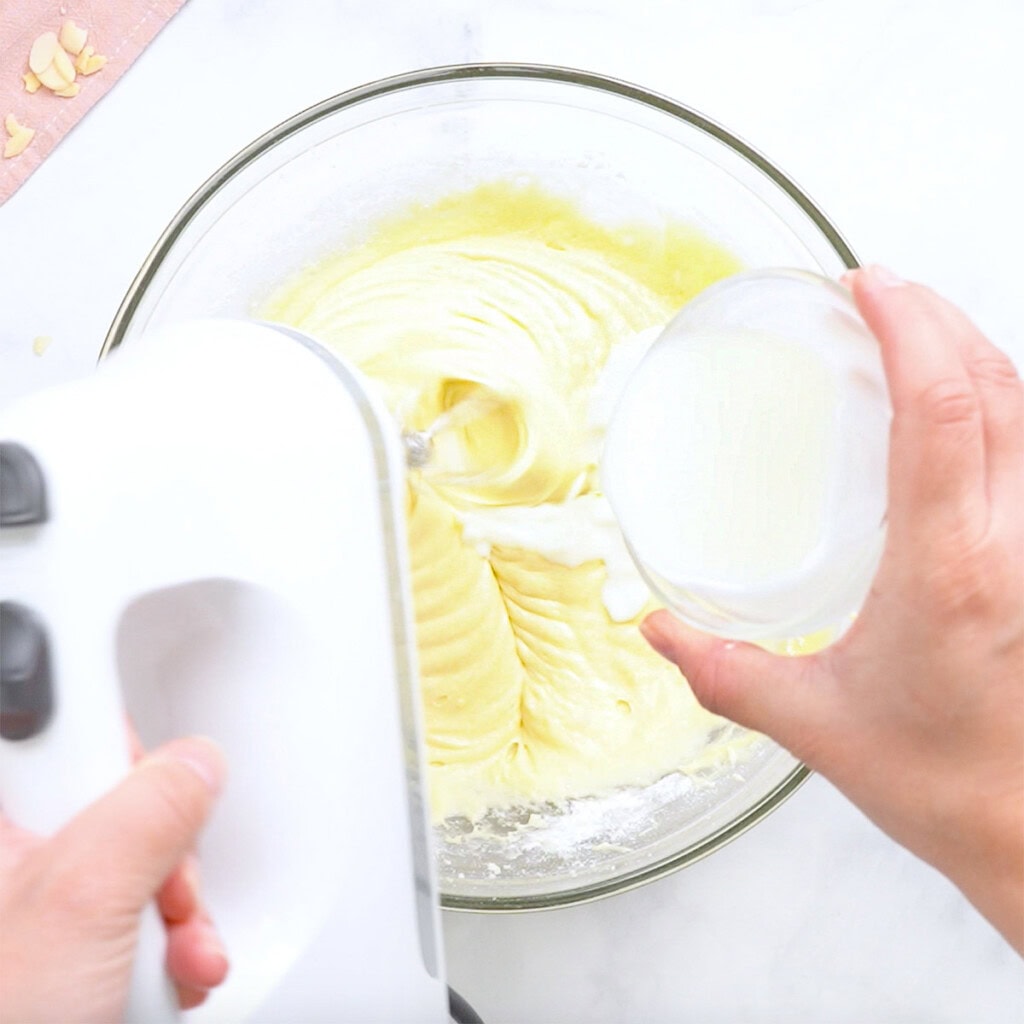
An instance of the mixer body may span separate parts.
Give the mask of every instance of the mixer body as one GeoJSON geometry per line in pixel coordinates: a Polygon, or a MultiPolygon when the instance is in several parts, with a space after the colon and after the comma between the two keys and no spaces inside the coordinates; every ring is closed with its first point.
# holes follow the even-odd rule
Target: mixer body
{"type": "MultiPolygon", "coordinates": [[[[448,1019],[438,903],[422,785],[421,734],[404,533],[404,460],[396,427],[356,372],[311,341],[282,328],[234,321],[207,321],[171,327],[115,353],[90,378],[29,397],[0,415],[5,520],[0,535],[0,600],[3,604],[3,737],[0,741],[0,805],[15,823],[48,834],[117,782],[129,765],[125,710],[148,746],[188,732],[210,735],[226,750],[231,774],[200,849],[208,900],[233,961],[229,980],[190,1018],[199,1021],[440,1021],[448,1019]]],[[[150,1021],[173,1018],[158,923],[151,913],[137,959],[129,1018],[150,1021]]]]}

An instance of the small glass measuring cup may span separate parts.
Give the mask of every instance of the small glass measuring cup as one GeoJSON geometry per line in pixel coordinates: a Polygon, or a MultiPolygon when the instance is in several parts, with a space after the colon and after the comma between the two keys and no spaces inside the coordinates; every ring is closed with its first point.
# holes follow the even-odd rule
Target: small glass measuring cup
{"type": "Polygon", "coordinates": [[[879,350],[847,291],[832,281],[804,271],[773,269],[741,273],[705,290],[679,313],[656,339],[623,390],[608,427],[601,468],[602,484],[635,562],[653,592],[684,622],[721,636],[774,646],[825,630],[832,640],[851,624],[870,587],[884,546],[890,406],[879,350]]]}

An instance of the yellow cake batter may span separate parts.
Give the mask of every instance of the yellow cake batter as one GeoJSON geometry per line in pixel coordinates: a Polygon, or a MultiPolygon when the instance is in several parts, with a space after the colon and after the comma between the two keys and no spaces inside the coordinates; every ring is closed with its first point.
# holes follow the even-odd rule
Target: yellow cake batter
{"type": "Polygon", "coordinates": [[[635,627],[653,606],[630,564],[600,491],[597,469],[608,358],[640,333],[661,325],[705,285],[740,268],[733,256],[685,226],[604,228],[585,218],[574,204],[530,186],[495,183],[381,223],[366,243],[296,275],[259,312],[263,317],[291,324],[336,349],[382,386],[387,402],[405,429],[425,430],[447,411],[453,424],[438,432],[433,462],[410,476],[407,505],[415,615],[434,818],[598,793],[619,785],[650,782],[674,769],[691,769],[728,756],[727,746],[707,742],[720,722],[700,709],[680,674],[650,650],[635,627]]]}

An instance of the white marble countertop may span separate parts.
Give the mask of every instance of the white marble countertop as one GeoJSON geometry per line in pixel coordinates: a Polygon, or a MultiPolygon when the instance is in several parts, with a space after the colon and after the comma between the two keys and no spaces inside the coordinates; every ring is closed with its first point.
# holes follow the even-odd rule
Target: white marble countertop
{"type": "MultiPolygon", "coordinates": [[[[0,400],[89,370],[118,303],[157,236],[188,195],[223,161],[265,129],[312,102],[369,80],[414,68],[467,61],[504,60],[566,64],[633,80],[696,107],[744,137],[800,182],[843,231],[859,255],[931,284],[963,305],[989,334],[1024,364],[1019,298],[1024,211],[1018,186],[1024,161],[1019,104],[1024,94],[1024,9],[1017,0],[716,0],[191,0],[123,79],[0,212],[0,400]],[[54,339],[42,358],[32,354],[33,337],[54,339]]],[[[446,914],[445,932],[450,980],[490,1022],[693,1021],[702,1022],[1002,1022],[1024,1019],[1024,967],[944,879],[887,840],[823,780],[814,778],[774,815],[722,852],[668,879],[599,903],[558,912],[504,917],[446,914]]]]}

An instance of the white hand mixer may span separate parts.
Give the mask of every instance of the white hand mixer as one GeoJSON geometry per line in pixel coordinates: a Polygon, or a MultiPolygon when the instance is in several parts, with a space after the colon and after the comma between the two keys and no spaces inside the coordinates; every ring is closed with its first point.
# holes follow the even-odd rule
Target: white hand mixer
{"type": "MultiPolygon", "coordinates": [[[[188,1014],[197,1021],[443,1021],[448,1019],[437,892],[423,794],[418,700],[403,522],[404,454],[393,421],[355,371],[306,338],[263,325],[223,321],[184,325],[133,343],[83,380],[31,396],[1,415],[0,564],[3,725],[0,743],[0,805],[13,822],[49,834],[119,780],[130,766],[124,711],[148,744],[195,731],[211,735],[227,752],[231,778],[201,845],[205,889],[234,965],[227,982],[205,1006],[188,1014]]],[[[177,1016],[163,965],[163,934],[154,908],[144,923],[127,1017],[155,1023],[177,1016]]]]}

